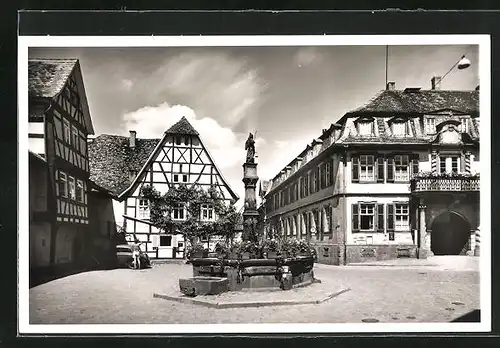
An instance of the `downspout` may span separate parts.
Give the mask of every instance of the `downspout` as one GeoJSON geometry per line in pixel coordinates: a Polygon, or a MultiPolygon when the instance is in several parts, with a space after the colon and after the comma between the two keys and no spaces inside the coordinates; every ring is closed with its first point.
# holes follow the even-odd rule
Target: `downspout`
{"type": "Polygon", "coordinates": [[[344,145],[344,160],[342,161],[343,175],[343,181],[342,188],[343,192],[342,194],[344,205],[344,218],[345,216],[343,234],[344,234],[343,243],[343,250],[344,256],[343,261],[343,265],[346,265],[346,254],[347,221],[348,218],[347,213],[346,192],[346,177],[347,155],[347,151],[348,145],[344,145]]]}

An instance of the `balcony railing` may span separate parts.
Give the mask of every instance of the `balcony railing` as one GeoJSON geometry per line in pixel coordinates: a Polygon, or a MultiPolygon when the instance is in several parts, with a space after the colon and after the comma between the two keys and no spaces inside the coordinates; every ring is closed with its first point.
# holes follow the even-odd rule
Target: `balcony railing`
{"type": "Polygon", "coordinates": [[[480,182],[479,178],[414,178],[411,182],[411,191],[416,192],[451,191],[459,191],[463,192],[470,191],[479,191],[480,187],[480,182]]]}

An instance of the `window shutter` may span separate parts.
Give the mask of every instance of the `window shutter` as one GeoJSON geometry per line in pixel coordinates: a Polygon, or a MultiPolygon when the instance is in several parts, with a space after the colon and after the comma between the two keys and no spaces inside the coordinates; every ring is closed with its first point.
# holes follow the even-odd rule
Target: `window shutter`
{"type": "Polygon", "coordinates": [[[387,182],[394,182],[394,159],[393,157],[389,157],[388,159],[387,157],[387,182]]]}
{"type": "Polygon", "coordinates": [[[352,159],[352,182],[359,182],[359,157],[357,156],[353,156],[352,159]]]}
{"type": "Polygon", "coordinates": [[[377,159],[377,182],[384,182],[384,157],[380,156],[377,159]]]}
{"type": "Polygon", "coordinates": [[[388,204],[387,207],[387,231],[390,232],[394,231],[394,204],[388,204]]]}
{"type": "Polygon", "coordinates": [[[359,230],[359,214],[358,210],[359,208],[358,204],[352,204],[352,232],[358,232],[359,230]]]}
{"type": "Polygon", "coordinates": [[[377,231],[380,232],[384,232],[384,204],[378,204],[377,207],[377,217],[378,215],[377,222],[377,231]]]}
{"type": "Polygon", "coordinates": [[[419,156],[418,154],[414,154],[411,156],[412,174],[412,175],[416,175],[419,171],[419,156]]]}

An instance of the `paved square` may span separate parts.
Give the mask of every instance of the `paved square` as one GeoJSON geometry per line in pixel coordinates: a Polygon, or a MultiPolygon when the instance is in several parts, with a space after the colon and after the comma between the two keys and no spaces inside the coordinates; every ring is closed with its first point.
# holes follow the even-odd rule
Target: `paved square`
{"type": "MultiPolygon", "coordinates": [[[[351,288],[349,291],[322,303],[316,304],[252,308],[210,308],[193,304],[174,302],[153,297],[153,293],[178,293],[178,277],[188,277],[192,275],[191,265],[167,263],[149,269],[137,271],[125,269],[87,272],[56,280],[30,289],[30,324],[164,324],[271,323],[360,323],[365,319],[375,319],[383,323],[416,322],[448,322],[479,307],[479,273],[475,262],[472,267],[459,267],[425,264],[403,267],[397,265],[343,266],[315,265],[315,275],[334,292],[341,288],[351,288]]],[[[243,292],[240,298],[252,299],[252,292],[243,292]]],[[[301,299],[301,292],[295,291],[296,296],[301,299]]]]}

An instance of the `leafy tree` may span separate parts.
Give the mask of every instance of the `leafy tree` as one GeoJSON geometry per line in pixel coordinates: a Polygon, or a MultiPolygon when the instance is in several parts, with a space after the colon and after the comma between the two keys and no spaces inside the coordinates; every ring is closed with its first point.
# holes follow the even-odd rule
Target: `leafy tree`
{"type": "Polygon", "coordinates": [[[163,195],[152,186],[148,185],[143,186],[141,190],[142,197],[149,200],[150,204],[150,220],[153,225],[162,231],[171,234],[182,234],[185,240],[189,241],[190,245],[194,245],[203,236],[209,237],[213,235],[223,236],[227,242],[233,239],[235,234],[235,228],[241,218],[235,207],[233,201],[228,207],[213,184],[208,190],[204,190],[201,186],[196,184],[192,185],[179,184],[177,187],[172,187],[163,195]],[[203,203],[213,207],[215,215],[215,220],[211,221],[205,221],[201,219],[201,210],[203,203]],[[176,220],[172,219],[172,212],[174,208],[179,206],[184,206],[187,213],[184,220],[176,220]]]}

